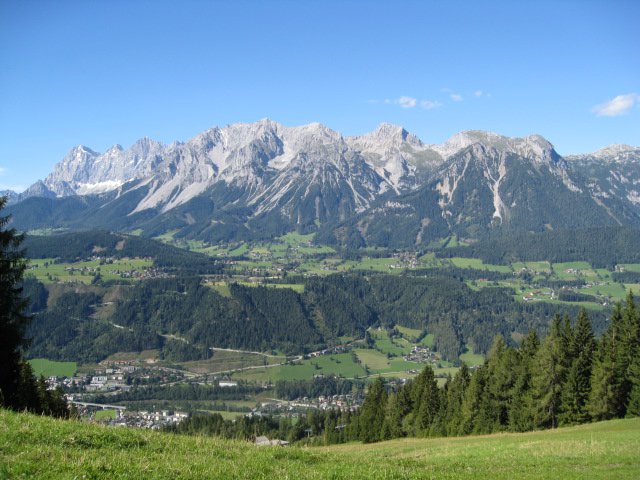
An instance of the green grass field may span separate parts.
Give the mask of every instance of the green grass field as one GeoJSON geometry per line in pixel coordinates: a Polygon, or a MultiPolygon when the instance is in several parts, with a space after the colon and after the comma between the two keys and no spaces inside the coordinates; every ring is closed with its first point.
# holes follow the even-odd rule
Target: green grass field
{"type": "Polygon", "coordinates": [[[26,275],[30,275],[42,282],[48,284],[56,282],[77,282],[86,284],[90,284],[98,271],[103,280],[128,279],[133,279],[127,275],[132,272],[141,272],[153,266],[153,261],[146,259],[119,259],[107,264],[102,264],[97,260],[66,263],[54,263],[55,259],[34,259],[30,260],[26,271],[26,275]]]}
{"type": "Polygon", "coordinates": [[[53,361],[46,359],[39,358],[29,360],[30,363],[35,375],[39,377],[41,375],[45,377],[55,376],[62,377],[68,377],[70,378],[74,376],[77,370],[77,362],[63,362],[53,361]]]}
{"type": "Polygon", "coordinates": [[[640,264],[622,264],[618,266],[621,267],[623,267],[625,271],[632,272],[639,272],[640,274],[640,264]]]}
{"type": "Polygon", "coordinates": [[[396,338],[394,339],[390,338],[385,330],[370,329],[369,332],[375,343],[375,348],[384,354],[390,353],[397,356],[401,356],[411,352],[411,344],[403,338],[396,338]]]}
{"type": "Polygon", "coordinates": [[[480,354],[476,354],[472,352],[467,352],[460,355],[459,357],[461,361],[465,362],[467,366],[471,366],[482,365],[484,362],[484,356],[480,354]]]}
{"type": "Polygon", "coordinates": [[[363,366],[353,361],[351,354],[345,353],[344,354],[326,355],[301,361],[300,364],[285,365],[268,368],[257,368],[232,375],[236,378],[262,382],[270,381],[274,382],[278,380],[304,380],[312,378],[315,375],[334,375],[349,378],[362,377],[366,376],[366,372],[363,366]]]}
{"type": "Polygon", "coordinates": [[[235,352],[220,350],[216,350],[211,359],[183,362],[179,363],[182,367],[191,372],[199,374],[223,372],[233,370],[245,368],[252,366],[258,366],[267,365],[284,362],[286,358],[261,355],[247,352],[235,352]]]}
{"type": "Polygon", "coordinates": [[[433,334],[428,334],[420,341],[420,345],[427,346],[425,347],[433,348],[435,344],[435,338],[433,334]]]}
{"type": "Polygon", "coordinates": [[[536,272],[551,272],[551,266],[549,262],[543,261],[536,262],[515,262],[511,264],[515,272],[519,272],[523,269],[527,269],[536,272]]]}
{"type": "Polygon", "coordinates": [[[109,427],[16,413],[0,410],[0,478],[36,478],[59,479],[81,478],[102,479],[126,478],[181,479],[452,479],[464,478],[500,480],[505,479],[637,479],[640,475],[640,419],[618,420],[569,428],[520,434],[507,434],[441,439],[404,439],[368,445],[356,444],[311,448],[256,447],[248,442],[220,440],[215,438],[178,436],[151,431],[109,427]]]}
{"type": "Polygon", "coordinates": [[[408,340],[412,342],[415,342],[422,332],[421,330],[417,329],[412,329],[407,327],[399,326],[401,325],[396,325],[395,327],[402,336],[408,340]]]}
{"type": "Polygon", "coordinates": [[[99,410],[95,412],[94,418],[96,421],[100,421],[116,419],[117,418],[117,414],[116,410],[112,409],[107,409],[105,410],[99,410]]]}
{"type": "Polygon", "coordinates": [[[482,270],[495,271],[505,273],[511,273],[512,270],[510,266],[502,265],[485,264],[482,260],[478,259],[457,257],[454,257],[449,260],[453,265],[459,268],[475,269],[482,270]]]}

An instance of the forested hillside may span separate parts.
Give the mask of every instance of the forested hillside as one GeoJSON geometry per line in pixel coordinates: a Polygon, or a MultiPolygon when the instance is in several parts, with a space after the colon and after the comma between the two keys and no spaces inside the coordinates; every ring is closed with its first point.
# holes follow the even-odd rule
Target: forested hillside
{"type": "MultiPolygon", "coordinates": [[[[110,308],[102,307],[110,287],[97,286],[69,290],[51,301],[48,310],[37,313],[29,329],[32,341],[29,354],[59,360],[98,361],[115,352],[161,348],[168,359],[183,360],[209,357],[209,346],[265,351],[278,350],[290,354],[298,354],[341,343],[341,338],[363,339],[367,328],[374,326],[389,328],[399,324],[435,335],[435,348],[447,358],[455,361],[468,343],[478,352],[487,352],[494,335],[499,333],[510,339],[514,333],[524,335],[530,328],[544,334],[554,313],[559,311],[575,314],[578,308],[544,303],[522,303],[514,300],[512,290],[504,288],[471,289],[457,277],[432,272],[426,277],[365,274],[342,274],[305,279],[303,294],[292,290],[230,284],[229,295],[223,295],[196,277],[182,277],[150,280],[134,285],[120,287],[119,296],[110,308]]],[[[46,293],[38,282],[29,279],[27,293],[39,299],[37,305],[46,305],[46,293]]],[[[593,313],[597,332],[605,329],[604,314],[593,313]]]]}
{"type": "Polygon", "coordinates": [[[458,256],[480,258],[486,263],[505,264],[515,261],[528,261],[543,260],[553,262],[587,261],[597,268],[612,268],[619,263],[640,263],[640,230],[623,227],[603,227],[578,230],[563,230],[532,233],[506,231],[490,236],[468,246],[460,246],[439,250],[436,255],[444,259],[458,256]]]}
{"type": "Polygon", "coordinates": [[[152,258],[156,266],[176,269],[193,273],[217,273],[221,272],[221,266],[212,258],[204,254],[188,251],[147,238],[98,230],[85,231],[44,236],[28,235],[23,245],[29,258],[56,258],[62,261],[73,261],[94,256],[119,258],[130,257],[152,258]]]}

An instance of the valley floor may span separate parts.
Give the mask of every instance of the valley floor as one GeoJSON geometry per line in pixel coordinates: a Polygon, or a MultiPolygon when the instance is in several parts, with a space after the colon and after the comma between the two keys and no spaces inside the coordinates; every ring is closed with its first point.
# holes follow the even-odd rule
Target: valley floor
{"type": "Polygon", "coordinates": [[[416,479],[435,478],[442,479],[465,478],[481,479],[546,478],[577,479],[585,478],[632,479],[640,478],[640,419],[618,420],[561,429],[520,434],[501,434],[460,438],[395,440],[372,445],[352,444],[320,448],[276,447],[257,447],[248,443],[201,437],[178,436],[143,430],[124,429],[57,420],[0,410],[0,478],[75,478],[116,479],[120,478],[187,479],[213,478],[234,479],[416,479]]]}

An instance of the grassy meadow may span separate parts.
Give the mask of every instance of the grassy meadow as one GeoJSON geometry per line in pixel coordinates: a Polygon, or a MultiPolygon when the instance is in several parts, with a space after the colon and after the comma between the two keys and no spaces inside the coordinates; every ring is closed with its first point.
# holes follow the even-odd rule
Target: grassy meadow
{"type": "Polygon", "coordinates": [[[117,259],[110,263],[100,264],[100,260],[92,260],[73,262],[59,262],[55,259],[33,259],[29,262],[26,273],[46,284],[58,282],[71,282],[89,284],[93,281],[97,272],[105,280],[112,280],[133,279],[136,275],[153,266],[153,261],[148,259],[133,258],[117,259]]]}
{"type": "Polygon", "coordinates": [[[77,362],[62,362],[49,360],[47,359],[39,358],[28,360],[37,378],[41,375],[45,377],[55,376],[60,377],[68,377],[70,378],[74,376],[77,370],[77,362]]]}
{"type": "Polygon", "coordinates": [[[215,438],[179,436],[151,431],[109,427],[16,413],[0,410],[0,478],[32,478],[65,479],[75,478],[108,479],[146,478],[161,479],[422,479],[430,478],[447,479],[465,478],[498,480],[503,479],[634,479],[640,477],[640,419],[618,420],[569,428],[520,434],[499,434],[471,437],[434,439],[404,439],[368,445],[352,444],[324,447],[256,447],[248,442],[220,440],[215,438]]]}

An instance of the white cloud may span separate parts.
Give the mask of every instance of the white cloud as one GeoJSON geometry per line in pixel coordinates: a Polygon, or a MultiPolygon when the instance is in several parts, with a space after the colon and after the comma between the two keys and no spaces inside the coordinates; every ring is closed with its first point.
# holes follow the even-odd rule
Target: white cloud
{"type": "Polygon", "coordinates": [[[592,110],[597,116],[605,116],[612,117],[622,115],[628,113],[631,108],[637,103],[640,104],[640,96],[636,93],[628,93],[630,94],[619,95],[608,101],[593,107],[592,110]]]}
{"type": "Polygon", "coordinates": [[[450,98],[455,102],[459,102],[463,101],[463,99],[462,95],[454,93],[452,93],[451,95],[450,93],[450,98]]]}
{"type": "Polygon", "coordinates": [[[415,107],[417,103],[417,99],[412,97],[405,96],[401,96],[398,100],[398,104],[403,108],[413,108],[415,107]]]}
{"type": "Polygon", "coordinates": [[[414,97],[406,96],[401,96],[396,99],[391,99],[387,98],[379,101],[377,100],[370,100],[367,102],[372,104],[379,103],[390,105],[395,105],[399,106],[404,109],[411,109],[419,106],[423,109],[428,110],[434,109],[442,106],[441,102],[434,100],[430,100],[426,99],[422,100],[414,97]]]}
{"type": "Polygon", "coordinates": [[[0,176],[4,175],[4,174],[6,171],[7,170],[3,167],[0,167],[0,176]]]}
{"type": "Polygon", "coordinates": [[[477,97],[481,97],[483,95],[483,91],[481,90],[476,90],[474,93],[475,96],[477,97]]]}
{"type": "Polygon", "coordinates": [[[427,100],[421,100],[420,105],[423,109],[427,109],[428,110],[440,107],[442,105],[441,103],[437,101],[427,100]]]}

